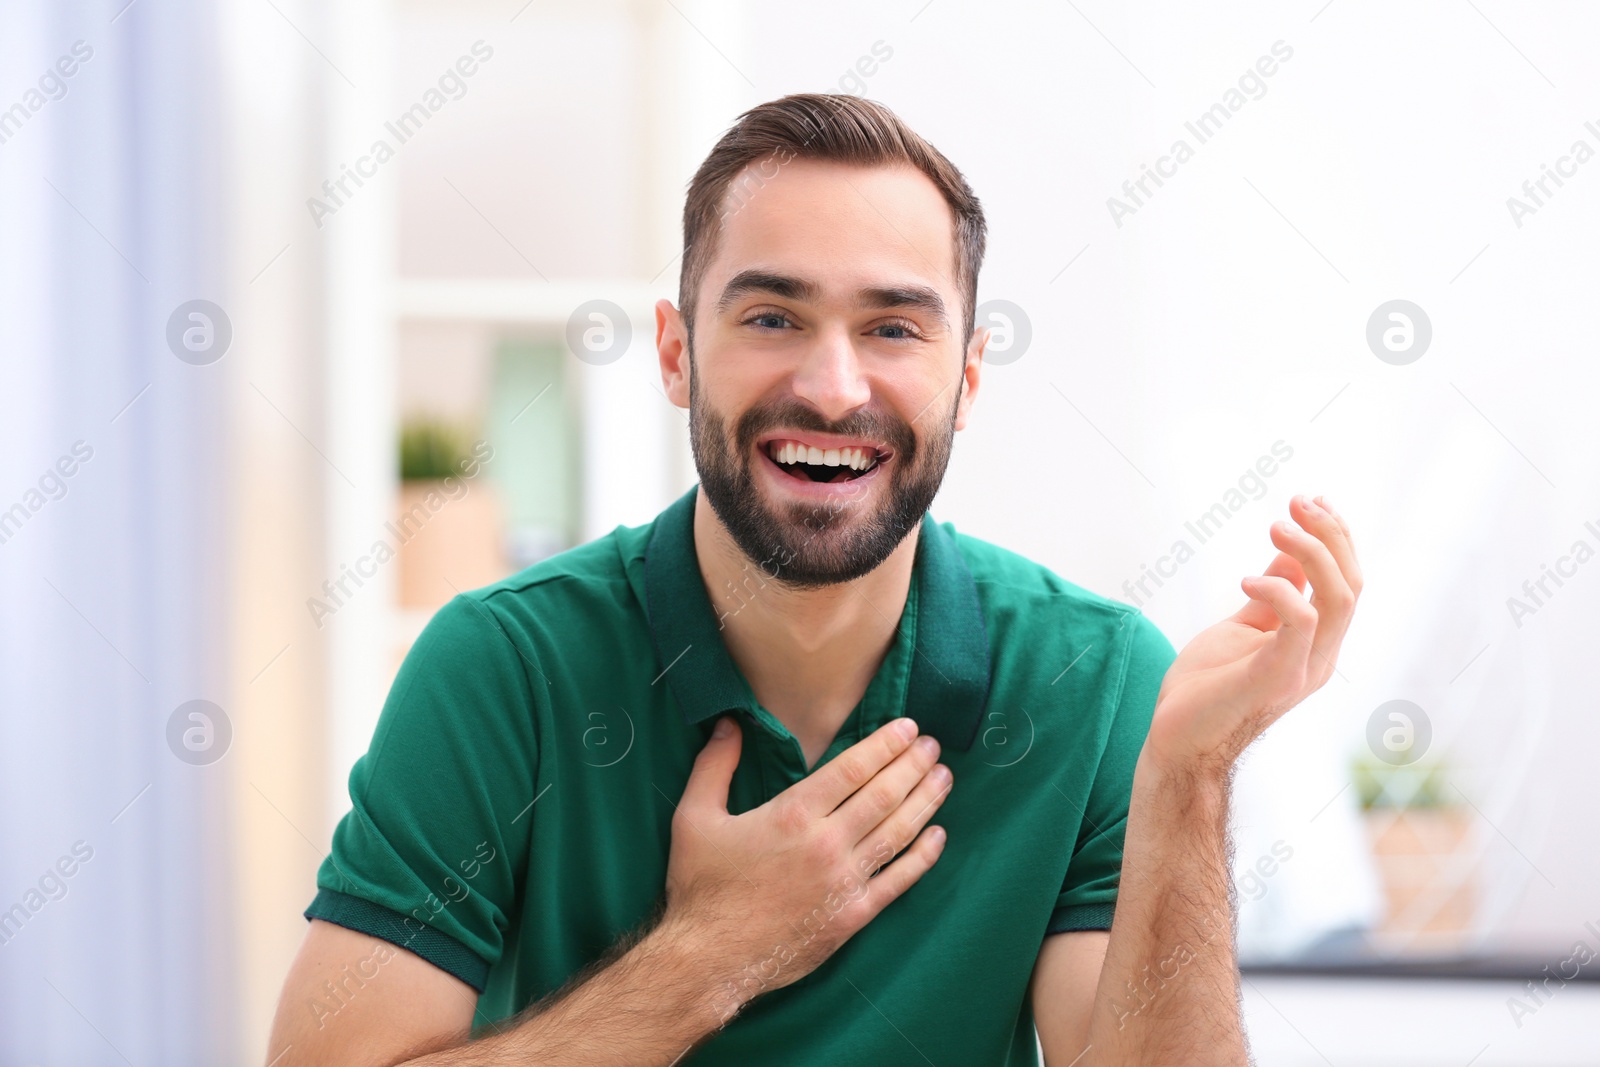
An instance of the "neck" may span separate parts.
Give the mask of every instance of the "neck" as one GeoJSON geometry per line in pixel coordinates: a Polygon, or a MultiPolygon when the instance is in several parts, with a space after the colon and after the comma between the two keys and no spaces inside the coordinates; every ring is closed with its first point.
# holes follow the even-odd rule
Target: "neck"
{"type": "Polygon", "coordinates": [[[861,698],[892,643],[907,598],[920,528],[914,528],[878,567],[856,581],[805,589],[774,580],[742,551],[713,510],[702,487],[697,496],[694,517],[694,539],[700,569],[715,614],[720,617],[724,644],[761,703],[800,741],[809,767],[815,763],[861,698]]]}

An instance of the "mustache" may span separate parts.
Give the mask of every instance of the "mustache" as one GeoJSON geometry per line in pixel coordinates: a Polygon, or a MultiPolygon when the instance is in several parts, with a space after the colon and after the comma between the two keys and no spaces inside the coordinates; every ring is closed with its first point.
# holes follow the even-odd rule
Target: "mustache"
{"type": "Polygon", "coordinates": [[[916,437],[908,423],[864,409],[838,421],[825,419],[813,409],[797,402],[780,401],[756,406],[745,412],[736,423],[734,435],[739,451],[746,454],[758,438],[772,429],[785,428],[844,436],[880,439],[889,444],[895,455],[908,463],[913,459],[916,448],[916,437]]]}

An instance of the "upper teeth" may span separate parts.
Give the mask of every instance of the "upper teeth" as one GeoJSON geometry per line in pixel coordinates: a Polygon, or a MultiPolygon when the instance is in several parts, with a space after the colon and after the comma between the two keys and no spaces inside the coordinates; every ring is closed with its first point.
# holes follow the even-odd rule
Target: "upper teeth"
{"type": "Polygon", "coordinates": [[[770,453],[775,462],[788,464],[802,462],[814,465],[845,466],[862,471],[876,462],[876,450],[869,447],[853,447],[826,449],[808,446],[792,441],[772,442],[769,447],[770,453]]]}

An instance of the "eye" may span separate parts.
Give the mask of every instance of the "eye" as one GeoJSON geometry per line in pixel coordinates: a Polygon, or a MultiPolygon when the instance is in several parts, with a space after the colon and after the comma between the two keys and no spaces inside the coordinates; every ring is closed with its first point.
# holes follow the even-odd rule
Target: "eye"
{"type": "Polygon", "coordinates": [[[774,331],[785,329],[785,324],[792,325],[787,316],[779,312],[773,311],[767,311],[758,313],[743,321],[742,325],[755,325],[758,329],[774,331]]]}
{"type": "Polygon", "coordinates": [[[893,340],[901,340],[920,339],[921,335],[914,324],[907,320],[896,320],[875,326],[873,331],[892,331],[886,334],[881,333],[878,335],[893,340]]]}

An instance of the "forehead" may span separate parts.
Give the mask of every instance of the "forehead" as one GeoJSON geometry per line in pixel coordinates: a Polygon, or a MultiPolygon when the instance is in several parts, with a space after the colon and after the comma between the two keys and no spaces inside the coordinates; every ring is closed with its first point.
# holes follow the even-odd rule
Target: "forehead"
{"type": "Polygon", "coordinates": [[[863,166],[796,158],[781,165],[770,155],[748,166],[731,184],[724,200],[716,250],[704,276],[700,299],[714,301],[723,284],[739,271],[756,266],[818,282],[829,299],[871,285],[914,283],[938,288],[953,308],[957,303],[954,213],[933,181],[911,165],[863,166]]]}

